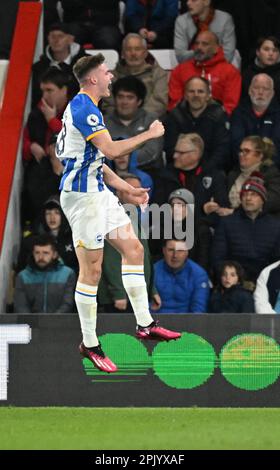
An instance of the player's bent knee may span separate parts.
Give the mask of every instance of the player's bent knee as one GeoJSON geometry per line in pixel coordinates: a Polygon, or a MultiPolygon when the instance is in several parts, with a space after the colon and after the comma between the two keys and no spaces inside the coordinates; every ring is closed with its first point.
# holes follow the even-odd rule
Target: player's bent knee
{"type": "Polygon", "coordinates": [[[80,269],[79,277],[84,278],[82,279],[87,279],[90,284],[92,284],[92,283],[96,285],[99,281],[101,276],[101,272],[102,272],[100,263],[94,263],[93,261],[85,264],[80,269]]]}

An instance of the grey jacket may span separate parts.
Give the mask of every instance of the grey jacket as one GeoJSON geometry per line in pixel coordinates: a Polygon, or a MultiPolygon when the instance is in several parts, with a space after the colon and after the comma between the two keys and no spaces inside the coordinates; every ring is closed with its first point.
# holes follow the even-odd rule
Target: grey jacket
{"type": "MultiPolygon", "coordinates": [[[[174,38],[174,47],[177,59],[179,63],[183,62],[190,59],[194,56],[193,50],[189,50],[190,43],[196,32],[196,27],[189,12],[178,16],[175,23],[174,38]]],[[[228,62],[232,62],[236,45],[235,27],[231,15],[225,12],[216,9],[214,18],[210,25],[209,29],[216,34],[219,40],[220,44],[223,48],[225,56],[228,62]]]]}
{"type": "MultiPolygon", "coordinates": [[[[106,126],[111,134],[112,139],[129,138],[137,135],[142,132],[146,131],[150,125],[158,117],[154,114],[146,111],[142,108],[140,108],[132,120],[129,125],[124,125],[115,111],[104,118],[106,126]]],[[[145,169],[160,168],[162,165],[163,138],[149,140],[137,149],[137,166],[145,169]]]]}

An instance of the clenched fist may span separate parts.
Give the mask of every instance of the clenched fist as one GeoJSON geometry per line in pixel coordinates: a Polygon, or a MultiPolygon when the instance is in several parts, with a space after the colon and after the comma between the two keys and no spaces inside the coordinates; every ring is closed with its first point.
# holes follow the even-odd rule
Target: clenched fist
{"type": "Polygon", "coordinates": [[[151,138],[156,138],[160,137],[164,134],[165,130],[163,124],[158,120],[156,120],[150,125],[149,129],[151,136],[151,138]]]}

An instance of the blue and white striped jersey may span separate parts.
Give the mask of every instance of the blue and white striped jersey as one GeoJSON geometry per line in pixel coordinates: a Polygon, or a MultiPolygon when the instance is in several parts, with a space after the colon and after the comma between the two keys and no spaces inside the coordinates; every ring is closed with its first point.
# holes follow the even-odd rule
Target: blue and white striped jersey
{"type": "Polygon", "coordinates": [[[83,92],[79,92],[68,105],[63,116],[63,125],[57,139],[56,150],[56,155],[65,166],[60,185],[60,190],[83,192],[98,192],[104,190],[103,175],[103,163],[105,160],[104,154],[90,143],[90,139],[97,134],[103,132],[108,132],[105,126],[102,114],[96,104],[90,96],[83,92]]]}

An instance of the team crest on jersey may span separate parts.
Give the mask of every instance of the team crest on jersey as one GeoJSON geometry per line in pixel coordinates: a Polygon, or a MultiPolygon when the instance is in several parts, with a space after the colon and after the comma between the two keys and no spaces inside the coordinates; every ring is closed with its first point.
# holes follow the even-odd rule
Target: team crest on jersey
{"type": "Polygon", "coordinates": [[[98,116],[94,114],[91,114],[87,116],[87,123],[91,126],[97,126],[95,125],[99,124],[99,118],[98,116]]]}

